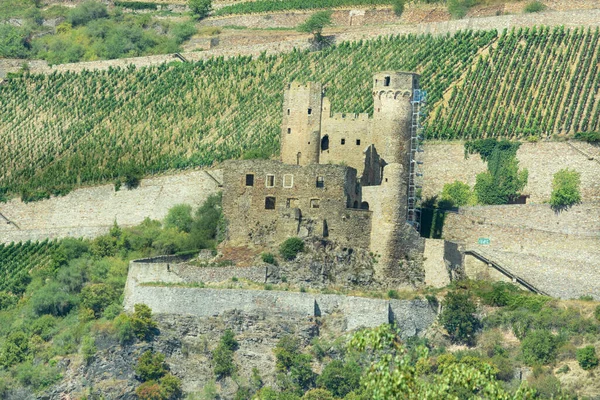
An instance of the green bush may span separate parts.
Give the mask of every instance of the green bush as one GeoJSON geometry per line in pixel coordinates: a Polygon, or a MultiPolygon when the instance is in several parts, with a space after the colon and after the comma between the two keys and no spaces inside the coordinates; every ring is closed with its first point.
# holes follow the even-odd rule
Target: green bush
{"type": "Polygon", "coordinates": [[[597,320],[600,321],[600,305],[596,307],[594,311],[594,315],[597,320]]]}
{"type": "Polygon", "coordinates": [[[550,202],[553,209],[562,209],[581,202],[580,183],[581,183],[580,174],[574,170],[567,169],[562,169],[554,174],[552,186],[552,190],[550,202]]]}
{"type": "Polygon", "coordinates": [[[405,0],[393,0],[392,3],[393,10],[395,15],[398,17],[399,17],[403,14],[405,6],[405,0]]]}
{"type": "Polygon", "coordinates": [[[555,360],[559,343],[559,339],[547,330],[535,330],[528,333],[523,340],[521,344],[521,349],[524,362],[530,366],[542,364],[547,364],[555,360]]]}
{"type": "Polygon", "coordinates": [[[152,313],[151,308],[144,304],[134,304],[134,313],[131,319],[131,324],[134,332],[136,336],[140,339],[147,339],[151,337],[153,333],[157,326],[156,322],[152,318],[152,313]]]}
{"type": "Polygon", "coordinates": [[[575,139],[581,140],[584,141],[591,143],[595,143],[600,142],[600,132],[579,132],[575,134],[575,139]]]}
{"type": "Polygon", "coordinates": [[[308,391],[302,396],[302,400],[335,400],[335,399],[333,395],[330,391],[320,388],[316,388],[318,389],[312,389],[308,391]]]}
{"type": "Polygon", "coordinates": [[[528,2],[524,9],[525,13],[533,13],[543,11],[545,8],[544,4],[539,1],[534,1],[528,2]]]}
{"type": "Polygon", "coordinates": [[[233,355],[238,346],[238,343],[235,339],[233,332],[227,329],[221,337],[219,344],[213,353],[214,373],[218,380],[227,376],[231,376],[235,371],[235,366],[233,362],[233,355]]]}
{"type": "Polygon", "coordinates": [[[186,22],[182,23],[173,25],[171,29],[170,28],[170,33],[178,44],[181,44],[187,40],[195,34],[196,34],[197,30],[195,26],[192,22],[186,22]]]}
{"type": "Polygon", "coordinates": [[[476,4],[476,0],[448,0],[447,3],[448,11],[452,16],[453,18],[457,18],[459,19],[465,17],[467,14],[469,9],[476,4]]]}
{"type": "Polygon", "coordinates": [[[18,301],[18,297],[11,293],[8,293],[4,291],[0,291],[0,311],[9,309],[10,308],[17,304],[18,301]]]}
{"type": "Polygon", "coordinates": [[[82,341],[81,349],[81,353],[85,362],[88,363],[92,360],[95,355],[97,351],[94,338],[89,336],[85,336],[82,341]]]}
{"type": "Polygon", "coordinates": [[[29,350],[29,338],[23,331],[14,331],[9,333],[0,349],[0,365],[6,368],[11,367],[25,360],[29,350]]]}
{"type": "Polygon", "coordinates": [[[455,181],[452,183],[444,185],[441,196],[441,200],[446,202],[450,207],[442,207],[440,208],[462,207],[460,206],[472,205],[476,203],[476,197],[474,193],[469,186],[465,183],[459,181],[455,181]]]}
{"type": "Polygon", "coordinates": [[[118,297],[118,295],[113,288],[106,284],[101,283],[85,286],[80,293],[81,305],[92,310],[97,318],[101,316],[107,306],[114,302],[118,297]]]}
{"type": "Polygon", "coordinates": [[[297,254],[304,250],[304,243],[301,238],[296,237],[292,237],[284,241],[280,246],[280,255],[286,260],[292,260],[296,258],[297,254]]]}
{"type": "Polygon", "coordinates": [[[65,292],[57,282],[51,282],[44,286],[33,294],[31,298],[32,307],[37,315],[50,314],[56,316],[65,316],[77,303],[77,297],[65,292]]]}
{"type": "Polygon", "coordinates": [[[212,8],[212,0],[188,0],[188,5],[191,10],[193,15],[198,19],[206,18],[209,14],[212,8]]]}
{"type": "Polygon", "coordinates": [[[156,381],[162,377],[167,373],[167,366],[165,362],[165,356],[161,353],[156,353],[150,350],[148,350],[139,358],[135,368],[135,372],[137,376],[142,382],[151,381],[156,381]]]}
{"type": "Polygon", "coordinates": [[[278,371],[287,371],[292,367],[294,360],[299,353],[300,345],[300,339],[293,335],[286,335],[281,338],[278,342],[276,346],[273,350],[276,358],[276,367],[278,371]]]}
{"type": "Polygon", "coordinates": [[[469,345],[473,345],[475,341],[475,334],[481,327],[481,321],[475,316],[476,308],[468,292],[449,292],[442,304],[443,307],[440,316],[440,320],[454,342],[459,343],[463,343],[469,345]]]}
{"type": "Polygon", "coordinates": [[[192,207],[187,204],[178,204],[169,209],[168,213],[165,219],[165,227],[170,228],[175,228],[183,232],[190,232],[192,225],[193,221],[192,214],[192,207]]]}
{"type": "Polygon", "coordinates": [[[277,262],[274,255],[271,253],[262,253],[261,256],[262,261],[269,264],[273,265],[277,265],[277,262]]]}
{"type": "Polygon", "coordinates": [[[331,17],[333,12],[330,9],[325,11],[320,11],[316,12],[310,16],[307,20],[298,26],[297,29],[299,32],[308,33],[313,35],[313,39],[315,43],[320,44],[324,42],[324,37],[322,36],[322,32],[325,27],[331,25],[332,23],[331,17]]]}
{"type": "Polygon", "coordinates": [[[25,28],[15,27],[9,24],[0,23],[0,58],[25,58],[29,57],[31,51],[30,48],[31,47],[28,41],[28,32],[25,28]]]}
{"type": "Polygon", "coordinates": [[[223,229],[222,198],[221,193],[210,195],[196,212],[194,220],[191,226],[190,237],[191,242],[190,247],[195,249],[210,248],[215,248],[223,229]]]}
{"type": "Polygon", "coordinates": [[[356,363],[351,361],[345,363],[339,360],[335,360],[326,365],[321,374],[317,379],[317,386],[325,388],[335,396],[341,398],[345,397],[349,393],[360,388],[360,378],[362,374],[361,367],[356,363]]]}
{"type": "Polygon", "coordinates": [[[71,10],[67,18],[67,19],[72,26],[84,25],[93,20],[104,18],[108,17],[108,13],[107,8],[104,4],[96,1],[88,0],[71,10]]]}
{"type": "Polygon", "coordinates": [[[590,345],[583,348],[577,350],[577,360],[580,366],[585,370],[589,370],[595,368],[599,363],[598,356],[597,358],[595,347],[590,345]]]}

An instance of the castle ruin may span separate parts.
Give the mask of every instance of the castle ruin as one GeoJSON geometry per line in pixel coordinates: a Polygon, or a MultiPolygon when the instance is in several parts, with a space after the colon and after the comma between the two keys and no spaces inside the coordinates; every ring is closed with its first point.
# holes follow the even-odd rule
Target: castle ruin
{"type": "Polygon", "coordinates": [[[320,83],[299,84],[295,82],[288,85],[284,95],[280,161],[250,160],[225,162],[223,174],[223,210],[229,224],[226,246],[251,244],[260,247],[272,247],[293,236],[322,238],[345,248],[369,250],[376,257],[375,278],[381,282],[396,284],[418,281],[422,268],[423,241],[420,237],[417,205],[419,164],[416,157],[421,139],[418,135],[418,110],[414,107],[420,100],[419,75],[407,72],[379,72],[373,78],[374,111],[372,118],[367,114],[332,114],[329,98],[325,97],[320,83]]]}

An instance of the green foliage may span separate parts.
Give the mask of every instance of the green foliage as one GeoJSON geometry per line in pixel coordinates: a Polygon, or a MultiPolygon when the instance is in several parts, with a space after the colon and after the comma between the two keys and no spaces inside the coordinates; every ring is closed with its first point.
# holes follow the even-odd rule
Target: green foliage
{"type": "Polygon", "coordinates": [[[452,17],[459,19],[465,17],[467,14],[469,9],[477,3],[477,0],[447,0],[447,4],[448,10],[452,17]]]}
{"type": "Polygon", "coordinates": [[[72,9],[67,18],[68,22],[74,27],[78,25],[84,25],[94,20],[108,17],[108,13],[106,5],[97,1],[89,0],[80,4],[76,7],[72,9]]]}
{"type": "Polygon", "coordinates": [[[156,322],[152,318],[152,311],[147,305],[143,304],[134,304],[134,311],[133,315],[131,319],[131,323],[135,334],[139,339],[147,339],[151,337],[153,333],[157,326],[156,322]]]}
{"type": "Polygon", "coordinates": [[[315,388],[317,389],[312,389],[308,391],[302,396],[302,400],[335,400],[334,395],[333,397],[332,393],[327,390],[320,388],[315,388]]]}
{"type": "Polygon", "coordinates": [[[274,255],[271,253],[262,253],[261,256],[262,261],[269,264],[273,265],[277,265],[277,262],[274,255]]]}
{"type": "Polygon", "coordinates": [[[529,365],[547,364],[555,360],[558,347],[560,342],[559,338],[554,335],[550,332],[545,330],[533,330],[526,335],[521,344],[521,349],[524,362],[529,365]]]}
{"type": "Polygon", "coordinates": [[[234,373],[236,369],[233,360],[233,355],[238,346],[238,343],[235,339],[233,331],[227,329],[221,337],[219,344],[213,353],[214,372],[218,380],[225,377],[230,376],[234,373]]]}
{"type": "Polygon", "coordinates": [[[584,141],[591,143],[596,143],[600,142],[600,132],[577,132],[574,137],[579,140],[584,141]]]}
{"type": "Polygon", "coordinates": [[[25,360],[28,354],[29,348],[29,337],[22,331],[17,330],[8,334],[4,342],[0,348],[0,365],[6,368],[13,366],[25,360]]]}
{"type": "Polygon", "coordinates": [[[594,346],[589,345],[583,348],[577,350],[577,360],[580,366],[585,370],[590,370],[598,366],[599,362],[598,358],[596,354],[596,350],[594,346]]]}
{"type": "Polygon", "coordinates": [[[116,300],[117,294],[111,286],[103,283],[99,283],[86,286],[81,290],[81,305],[92,310],[97,318],[101,316],[107,306],[108,306],[116,300]]]}
{"type": "Polygon", "coordinates": [[[11,293],[3,292],[5,291],[0,291],[0,311],[9,309],[15,305],[16,305],[18,301],[18,297],[11,293]]]}
{"type": "Polygon", "coordinates": [[[491,139],[481,139],[465,143],[465,154],[479,153],[483,161],[487,161],[488,165],[488,171],[477,175],[474,190],[477,196],[478,202],[489,205],[500,204],[506,204],[520,195],[520,193],[527,183],[528,177],[528,170],[519,171],[516,157],[516,153],[520,145],[520,142],[510,142],[506,140],[498,141],[494,138],[491,139]]]}
{"type": "Polygon", "coordinates": [[[82,341],[81,349],[81,353],[85,362],[88,363],[93,359],[97,351],[94,338],[89,336],[85,336],[82,341]]]}
{"type": "Polygon", "coordinates": [[[61,377],[61,375],[55,367],[49,366],[42,364],[34,364],[29,361],[27,362],[16,366],[15,370],[16,378],[21,385],[29,387],[35,391],[39,391],[57,382],[61,377]]]}
{"type": "Polygon", "coordinates": [[[121,7],[130,9],[135,10],[157,10],[158,8],[158,4],[156,3],[149,2],[127,1],[123,1],[115,0],[113,4],[117,7],[121,7]]]}
{"type": "Polygon", "coordinates": [[[524,9],[525,13],[533,13],[542,11],[546,8],[542,2],[540,1],[535,0],[528,3],[526,5],[524,9]]]}
{"type": "Polygon", "coordinates": [[[195,218],[191,225],[190,236],[190,248],[200,249],[201,248],[215,248],[217,244],[224,235],[224,219],[222,211],[222,193],[210,195],[195,214],[195,218]]]}
{"type": "Polygon", "coordinates": [[[473,205],[476,203],[476,199],[475,195],[469,186],[465,183],[459,181],[455,181],[452,183],[444,185],[441,196],[441,200],[446,202],[447,204],[446,208],[459,207],[469,205],[473,205]]]}
{"type": "Polygon", "coordinates": [[[270,159],[273,154],[272,153],[269,148],[262,148],[260,149],[252,149],[247,151],[243,153],[242,158],[244,160],[248,160],[259,159],[266,160],[270,159]]]}
{"type": "Polygon", "coordinates": [[[470,398],[475,397],[501,399],[515,399],[532,398],[534,392],[524,387],[519,388],[514,395],[508,394],[494,376],[496,371],[491,365],[469,357],[459,361],[453,356],[439,357],[436,370],[417,368],[417,365],[430,365],[427,348],[419,347],[413,354],[407,353],[396,332],[388,325],[383,325],[378,328],[360,331],[353,336],[349,344],[351,350],[373,355],[362,381],[365,392],[365,398],[377,400],[440,398],[470,398]]]}
{"type": "Polygon", "coordinates": [[[280,246],[279,251],[281,256],[286,260],[291,260],[295,259],[298,253],[304,251],[304,243],[301,238],[296,237],[292,237],[285,240],[280,246]]]}
{"type": "Polygon", "coordinates": [[[334,396],[339,398],[343,398],[349,393],[358,389],[360,385],[360,380],[362,373],[361,367],[354,361],[344,362],[339,360],[335,360],[327,364],[320,375],[317,379],[317,386],[325,388],[334,396]]]}
{"type": "Polygon", "coordinates": [[[164,376],[168,370],[167,364],[165,362],[165,356],[161,353],[156,353],[150,350],[148,350],[139,358],[135,368],[135,372],[137,376],[142,382],[151,381],[156,381],[164,376]]]}
{"type": "Polygon", "coordinates": [[[30,45],[28,41],[28,31],[23,28],[17,27],[7,24],[0,23],[0,58],[27,58],[30,54],[30,45]]]}
{"type": "Polygon", "coordinates": [[[32,307],[35,313],[38,315],[48,314],[56,316],[65,316],[77,303],[77,297],[64,291],[58,282],[51,282],[38,290],[32,295],[31,300],[32,307]]]}
{"type": "Polygon", "coordinates": [[[600,305],[599,305],[595,308],[594,313],[594,315],[596,319],[596,320],[600,321],[600,305]]]}
{"type": "Polygon", "coordinates": [[[184,23],[175,24],[171,27],[170,32],[174,38],[177,44],[181,44],[191,38],[197,31],[196,27],[193,23],[189,22],[182,22],[184,23]]]}
{"type": "Polygon", "coordinates": [[[562,169],[554,174],[552,186],[552,190],[550,202],[551,207],[558,210],[566,208],[581,202],[580,183],[581,183],[580,174],[576,171],[567,169],[562,169]]]}
{"type": "Polygon", "coordinates": [[[165,219],[165,227],[170,228],[175,228],[183,232],[190,232],[192,225],[193,221],[192,214],[192,207],[187,204],[181,204],[173,206],[169,211],[165,219]]]}
{"type": "Polygon", "coordinates": [[[443,308],[440,316],[440,320],[444,327],[450,335],[453,341],[469,345],[473,345],[475,341],[475,334],[481,328],[481,323],[475,315],[476,307],[471,298],[469,293],[456,291],[448,293],[442,304],[443,308]]]}
{"type": "Polygon", "coordinates": [[[296,336],[290,335],[286,335],[280,339],[273,351],[276,358],[276,368],[279,373],[277,377],[278,386],[284,391],[299,395],[315,385],[316,374],[312,370],[311,363],[312,357],[308,354],[302,354],[300,351],[300,340],[296,336]]]}
{"type": "Polygon", "coordinates": [[[390,4],[390,0],[288,0],[284,1],[276,0],[259,0],[245,3],[238,3],[215,10],[215,15],[243,14],[292,10],[305,10],[310,9],[333,8],[347,6],[385,5],[390,4]]]}
{"type": "Polygon", "coordinates": [[[188,5],[191,10],[193,14],[197,19],[201,19],[206,18],[209,14],[212,8],[212,0],[188,0],[188,5]]]}
{"type": "Polygon", "coordinates": [[[299,353],[300,347],[300,339],[293,335],[284,335],[278,342],[276,346],[273,350],[276,358],[276,365],[277,371],[287,371],[292,367],[294,360],[299,353]]]}
{"type": "Polygon", "coordinates": [[[331,18],[332,14],[332,11],[319,11],[310,16],[306,21],[297,27],[297,31],[312,34],[315,42],[320,44],[324,39],[322,35],[322,32],[324,28],[332,24],[331,18]]]}
{"type": "Polygon", "coordinates": [[[403,14],[405,7],[405,0],[393,0],[392,3],[393,10],[395,15],[398,17],[399,17],[403,14]]]}

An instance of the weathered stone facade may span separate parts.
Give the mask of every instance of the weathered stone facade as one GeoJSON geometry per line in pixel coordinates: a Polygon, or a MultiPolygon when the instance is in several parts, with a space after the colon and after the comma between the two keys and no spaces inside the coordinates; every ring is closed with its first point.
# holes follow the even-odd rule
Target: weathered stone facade
{"type": "Polygon", "coordinates": [[[256,246],[273,247],[289,236],[320,237],[349,247],[370,250],[380,258],[375,272],[377,280],[393,283],[420,283],[423,278],[422,263],[423,241],[416,230],[406,223],[409,156],[412,114],[411,101],[415,90],[419,88],[419,76],[413,73],[399,72],[382,72],[375,75],[373,81],[374,113],[372,119],[367,115],[332,114],[329,100],[323,96],[322,85],[314,83],[305,84],[292,83],[285,89],[281,138],[281,161],[229,161],[224,166],[223,210],[229,222],[228,240],[224,246],[237,246],[250,243],[256,246]]]}

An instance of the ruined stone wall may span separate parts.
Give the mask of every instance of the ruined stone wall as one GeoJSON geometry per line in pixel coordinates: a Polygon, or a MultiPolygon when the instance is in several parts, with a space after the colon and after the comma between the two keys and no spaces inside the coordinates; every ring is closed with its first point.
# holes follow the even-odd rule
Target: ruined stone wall
{"type": "Polygon", "coordinates": [[[324,164],[331,163],[344,163],[349,166],[356,169],[360,176],[364,168],[364,160],[365,156],[364,151],[372,142],[371,131],[371,120],[367,114],[350,114],[336,113],[330,117],[329,100],[325,98],[324,105],[321,136],[321,144],[320,162],[324,164]],[[327,140],[328,144],[327,149],[323,148],[323,140],[327,140]]]}
{"type": "Polygon", "coordinates": [[[302,167],[274,161],[235,161],[225,163],[223,209],[229,221],[228,241],[231,246],[252,243],[256,245],[277,245],[287,237],[296,236],[322,236],[352,247],[368,248],[369,241],[355,232],[369,232],[371,223],[371,217],[368,211],[347,209],[361,204],[361,192],[357,188],[356,170],[344,166],[315,164],[302,167]]]}
{"type": "Polygon", "coordinates": [[[142,303],[147,305],[157,314],[174,314],[204,317],[212,316],[235,310],[246,313],[263,312],[273,315],[286,315],[316,317],[339,313],[343,314],[345,330],[351,330],[361,327],[375,327],[384,323],[397,322],[403,337],[413,336],[422,333],[436,319],[436,312],[425,300],[414,300],[410,301],[373,299],[348,296],[272,291],[225,289],[209,289],[157,286],[142,286],[148,282],[174,282],[173,274],[164,270],[160,271],[147,272],[148,265],[143,263],[131,263],[126,286],[124,304],[126,310],[131,311],[135,304],[142,303]]]}
{"type": "MultiPolygon", "coordinates": [[[[7,219],[0,224],[0,243],[7,243],[12,241],[39,240],[47,238],[74,237],[83,237],[90,238],[106,233],[115,221],[121,226],[130,226],[139,224],[147,217],[154,219],[163,219],[171,207],[177,204],[185,203],[197,207],[210,195],[218,191],[218,184],[203,171],[197,170],[173,175],[156,176],[142,180],[139,187],[133,190],[122,189],[116,193],[113,185],[107,185],[78,189],[63,197],[55,197],[37,202],[26,204],[15,198],[7,203],[0,203],[0,213],[7,219]]],[[[220,171],[212,171],[213,175],[220,176],[220,171]]]]}
{"type": "MultiPolygon", "coordinates": [[[[581,192],[583,201],[600,201],[600,158],[592,159],[585,154],[592,155],[595,148],[589,144],[577,143],[575,147],[567,142],[540,142],[535,144],[529,143],[522,143],[517,153],[520,168],[527,168],[529,172],[528,184],[522,193],[531,195],[529,201],[537,203],[549,200],[552,189],[553,175],[561,169],[566,168],[574,169],[581,174],[581,192]],[[583,153],[577,149],[582,148],[583,153]]],[[[426,142],[424,154],[424,177],[423,198],[440,195],[444,185],[458,180],[466,183],[473,187],[477,174],[487,170],[487,165],[481,159],[479,155],[471,155],[466,160],[464,156],[464,146],[463,142],[445,143],[432,143],[426,142]]]]}

